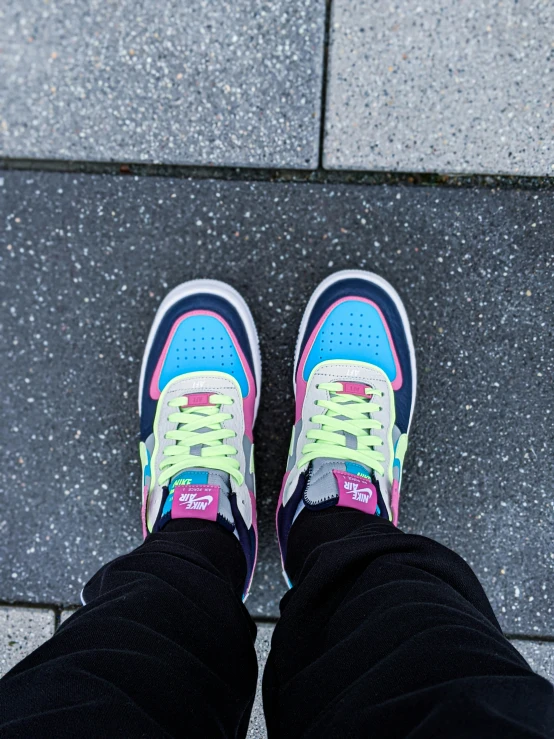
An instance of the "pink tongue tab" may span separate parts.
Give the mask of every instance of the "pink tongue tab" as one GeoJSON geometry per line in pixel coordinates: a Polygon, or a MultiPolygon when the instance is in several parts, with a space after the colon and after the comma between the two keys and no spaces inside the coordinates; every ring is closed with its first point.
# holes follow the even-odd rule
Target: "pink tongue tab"
{"type": "Polygon", "coordinates": [[[341,382],[342,386],[342,391],[338,391],[338,394],[348,394],[362,397],[366,395],[366,390],[367,386],[361,383],[349,382],[343,381],[345,382],[341,382]]]}
{"type": "Polygon", "coordinates": [[[173,498],[171,512],[171,519],[186,518],[192,518],[216,521],[218,512],[219,504],[220,487],[218,485],[200,484],[192,484],[188,485],[175,485],[173,492],[173,498]]]}
{"type": "Polygon", "coordinates": [[[213,393],[191,393],[186,396],[187,398],[187,407],[205,406],[210,405],[210,398],[213,393]]]}
{"type": "Polygon", "coordinates": [[[377,506],[377,494],[375,486],[367,479],[357,475],[337,470],[332,470],[338,484],[339,497],[338,506],[347,507],[359,510],[369,514],[375,514],[377,506]]]}

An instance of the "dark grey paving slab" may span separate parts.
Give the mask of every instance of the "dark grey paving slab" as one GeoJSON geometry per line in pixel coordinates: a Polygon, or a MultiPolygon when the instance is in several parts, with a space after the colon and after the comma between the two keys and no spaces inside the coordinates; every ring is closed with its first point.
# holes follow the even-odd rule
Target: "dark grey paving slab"
{"type": "Polygon", "coordinates": [[[317,167],[325,13],[325,0],[159,0],[155,2],[124,0],[114,3],[61,0],[44,4],[43,0],[24,0],[20,3],[4,3],[0,11],[0,154],[7,157],[130,161],[302,168],[317,167]]]}
{"type": "Polygon", "coordinates": [[[328,81],[324,167],[419,172],[551,175],[554,171],[552,87],[554,76],[551,42],[554,25],[554,4],[548,0],[525,0],[518,2],[499,0],[475,0],[471,2],[422,0],[415,5],[411,0],[334,0],[333,5],[328,81]]]}
{"type": "Polygon", "coordinates": [[[534,670],[554,683],[554,642],[546,642],[526,640],[513,640],[513,644],[523,656],[534,670]]]}
{"type": "Polygon", "coordinates": [[[5,172],[0,190],[0,343],[0,371],[4,382],[0,450],[0,599],[75,604],[82,584],[105,560],[139,543],[139,474],[136,396],[140,358],[153,314],[165,293],[180,281],[205,275],[227,280],[246,294],[260,328],[264,361],[264,388],[257,431],[257,460],[261,540],[260,564],[249,605],[255,615],[275,615],[283,589],[274,534],[274,511],[286,458],[293,407],[291,372],[297,325],[311,290],[331,271],[346,267],[370,268],[391,280],[404,298],[414,327],[420,375],[419,396],[403,491],[401,526],[434,536],[458,550],[478,572],[507,633],[552,634],[554,592],[552,411],[554,400],[552,332],[554,297],[552,230],[554,193],[541,192],[245,183],[5,172]]]}

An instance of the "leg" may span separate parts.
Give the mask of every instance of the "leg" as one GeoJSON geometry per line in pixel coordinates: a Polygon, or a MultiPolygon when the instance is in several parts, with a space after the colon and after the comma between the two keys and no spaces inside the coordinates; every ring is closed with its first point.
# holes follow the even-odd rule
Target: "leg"
{"type": "Polygon", "coordinates": [[[407,315],[399,295],[385,280],[368,272],[348,271],[329,276],[309,300],[300,330],[295,361],[296,420],[277,512],[277,527],[284,569],[292,590],[283,600],[264,681],[264,702],[271,737],[409,737],[554,736],[554,699],[551,684],[535,675],[503,636],[482,588],[468,566],[455,553],[424,537],[406,535],[396,529],[403,464],[415,402],[416,374],[415,352],[407,315]]]}
{"type": "Polygon", "coordinates": [[[386,520],[360,512],[333,508],[320,511],[302,511],[288,539],[287,571],[295,586],[282,601],[282,616],[276,627],[264,680],[264,704],[270,737],[357,737],[362,736],[397,737],[554,737],[554,691],[549,682],[536,675],[503,635],[480,584],[468,565],[455,553],[425,537],[404,534],[386,520]]]}
{"type": "Polygon", "coordinates": [[[161,303],[148,338],[141,371],[139,397],[143,475],[142,519],[145,545],[104,567],[83,590],[87,605],[62,626],[54,638],[14,669],[0,685],[2,736],[99,736],[165,736],[240,737],[246,734],[258,669],[253,644],[255,629],[241,601],[250,587],[257,552],[257,535],[253,463],[253,427],[260,394],[260,359],[255,324],[246,303],[232,287],[212,280],[197,280],[177,286],[161,303]]]}
{"type": "Polygon", "coordinates": [[[142,546],[103,567],[86,586],[83,594],[87,604],[58,629],[56,635],[13,669],[0,682],[0,735],[21,737],[54,736],[138,737],[143,736],[239,737],[245,736],[256,685],[255,627],[241,600],[246,574],[246,562],[237,538],[213,522],[189,520],[170,522],[161,533],[151,534],[142,546]]]}

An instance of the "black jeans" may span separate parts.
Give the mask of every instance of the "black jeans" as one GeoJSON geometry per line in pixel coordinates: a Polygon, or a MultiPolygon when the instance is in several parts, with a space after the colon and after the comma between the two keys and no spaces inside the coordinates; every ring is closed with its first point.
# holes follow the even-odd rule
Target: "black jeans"
{"type": "MultiPolygon", "coordinates": [[[[535,674],[503,635],[479,582],[462,558],[428,538],[404,534],[385,521],[353,510],[335,509],[301,513],[289,538],[287,568],[296,586],[283,598],[264,678],[264,704],[270,737],[452,737],[554,737],[554,691],[549,682],[535,674]]],[[[190,520],[171,522],[163,532],[149,536],[143,546],[103,567],[84,588],[87,604],[60,627],[55,636],[16,666],[0,683],[0,737],[238,737],[246,733],[258,671],[254,648],[255,627],[240,598],[245,572],[244,558],[236,538],[215,523],[190,520]]]]}

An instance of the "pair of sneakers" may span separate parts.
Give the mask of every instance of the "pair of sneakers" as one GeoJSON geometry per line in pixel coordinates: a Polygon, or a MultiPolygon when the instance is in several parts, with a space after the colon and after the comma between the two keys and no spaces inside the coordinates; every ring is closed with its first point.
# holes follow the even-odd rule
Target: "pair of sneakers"
{"type": "MultiPolygon", "coordinates": [[[[256,326],[244,298],[228,284],[212,280],[194,280],[176,287],[161,303],[149,335],[141,369],[139,400],[141,431],[140,453],[143,472],[142,519],[144,536],[162,530],[169,520],[188,518],[210,520],[228,529],[240,542],[248,564],[243,598],[248,594],[254,573],[258,543],[253,452],[253,431],[261,391],[261,362],[256,326]]],[[[416,373],[414,350],[406,311],[396,291],[384,279],[372,273],[358,270],[334,273],[318,286],[307,305],[300,327],[294,363],[296,410],[287,466],[279,498],[276,521],[285,578],[291,584],[285,569],[288,534],[300,512],[335,506],[350,508],[397,522],[402,468],[415,401],[416,373]]]]}

